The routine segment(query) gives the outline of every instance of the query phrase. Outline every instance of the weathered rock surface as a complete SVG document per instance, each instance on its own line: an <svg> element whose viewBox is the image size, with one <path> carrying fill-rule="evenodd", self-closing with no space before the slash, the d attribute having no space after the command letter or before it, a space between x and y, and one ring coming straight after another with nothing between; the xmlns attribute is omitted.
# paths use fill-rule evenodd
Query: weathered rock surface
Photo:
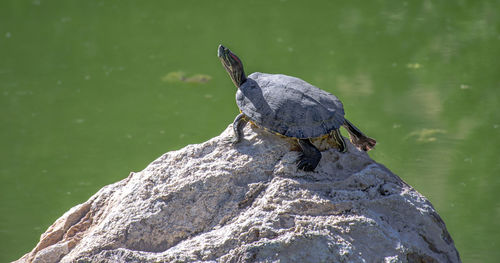
<svg viewBox="0 0 500 263"><path fill-rule="evenodd" d="M219 136L199 145L189 145L180 150L166 153L141 172L131 174L126 179L103 188L86 202L71 209L59 219L42 235L39 244L17 262L189 262L193 261L232 262L460 262L459 256L445 225L428 200L388 170L348 143L348 153L340 154L333 148L324 150L322 159L315 172L297 171L295 163L298 153L289 149L294 148L294 142L247 125L244 140L235 147L229 143L232 133L231 126Z"/></svg>

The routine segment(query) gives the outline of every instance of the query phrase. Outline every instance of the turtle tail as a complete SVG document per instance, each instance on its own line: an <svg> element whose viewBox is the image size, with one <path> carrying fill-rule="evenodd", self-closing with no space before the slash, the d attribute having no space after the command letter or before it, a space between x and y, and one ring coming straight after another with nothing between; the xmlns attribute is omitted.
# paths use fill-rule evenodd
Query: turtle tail
<svg viewBox="0 0 500 263"><path fill-rule="evenodd" d="M368 151L372 149L376 144L376 140L372 139L373 138L368 137L364 134L356 127L350 122L346 119L345 118L343 125L346 129L348 132L350 136L350 141L358 148L364 151Z"/></svg>

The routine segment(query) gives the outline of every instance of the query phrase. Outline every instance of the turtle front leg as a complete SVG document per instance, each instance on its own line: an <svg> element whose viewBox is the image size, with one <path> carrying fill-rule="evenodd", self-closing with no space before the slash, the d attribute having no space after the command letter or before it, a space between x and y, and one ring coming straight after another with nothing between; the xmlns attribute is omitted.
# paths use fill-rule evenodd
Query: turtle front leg
<svg viewBox="0 0 500 263"><path fill-rule="evenodd" d="M242 128L243 128L247 121L245 117L247 117L242 113L240 113L235 119L233 123L234 137L231 141L234 145L235 144L241 141L241 139L243 136Z"/></svg>
<svg viewBox="0 0 500 263"><path fill-rule="evenodd" d="M313 171L317 166L322 156L320 151L311 143L309 139L298 139L298 143L302 151L300 155L300 157L297 162L297 168L306 171Z"/></svg>

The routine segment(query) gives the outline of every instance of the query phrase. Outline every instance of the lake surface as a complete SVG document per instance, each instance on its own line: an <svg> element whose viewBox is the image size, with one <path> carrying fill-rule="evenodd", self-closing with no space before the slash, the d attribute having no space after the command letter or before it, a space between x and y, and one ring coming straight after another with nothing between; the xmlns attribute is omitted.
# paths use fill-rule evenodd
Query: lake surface
<svg viewBox="0 0 500 263"><path fill-rule="evenodd" d="M15 260L33 248L49 225L70 208L85 201L103 186L125 178L132 171L140 171L161 154L217 136L231 123L238 112L234 99L235 88L216 56L217 46L222 42L242 58L247 73L257 71L297 76L336 95L343 101L348 118L379 143L370 154L372 158L388 167L430 200L443 218L464 262L496 262L500 256L500 18L500 1L272 1L86 1L2 0L0 4L0 252L0 262Z"/></svg>

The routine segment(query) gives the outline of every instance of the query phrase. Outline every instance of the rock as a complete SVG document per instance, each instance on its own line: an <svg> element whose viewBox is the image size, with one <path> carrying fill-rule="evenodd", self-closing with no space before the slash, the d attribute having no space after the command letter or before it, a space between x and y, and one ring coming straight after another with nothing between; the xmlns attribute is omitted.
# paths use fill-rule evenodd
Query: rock
<svg viewBox="0 0 500 263"><path fill-rule="evenodd" d="M364 152L358 150L348 143L348 153L341 154L334 148L325 149L320 163L314 172L297 171L295 161L298 157L293 140L277 136L246 124L244 139L234 147L229 141L233 134L231 125L219 136L201 144L187 146L180 150L166 153L140 172L131 174L125 179L101 189L86 202L71 209L53 224L42 236L38 245L18 262L228 262L459 262L459 255L444 223L429 201L382 165L375 162ZM329 142L319 141L324 149Z"/></svg>

